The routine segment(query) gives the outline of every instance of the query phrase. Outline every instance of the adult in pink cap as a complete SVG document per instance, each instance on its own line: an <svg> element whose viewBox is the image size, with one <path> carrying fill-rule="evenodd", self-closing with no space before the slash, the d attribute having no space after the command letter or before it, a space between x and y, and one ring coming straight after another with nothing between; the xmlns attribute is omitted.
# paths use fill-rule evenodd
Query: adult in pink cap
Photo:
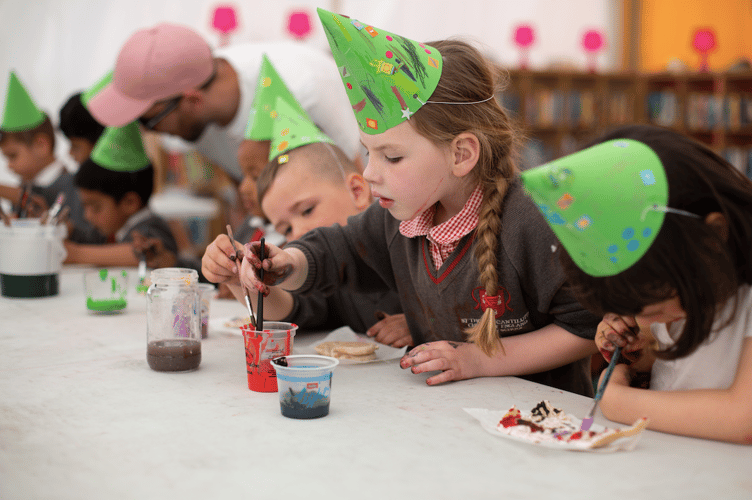
<svg viewBox="0 0 752 500"><path fill-rule="evenodd" d="M90 101L89 110L98 121L108 126L121 126L137 119L148 129L179 136L194 143L197 150L238 180L243 176L236 155L243 139L254 97L263 54L267 55L294 95L315 123L353 159L357 156L359 140L357 124L351 111L349 101L339 80L336 64L328 53L294 42L242 43L213 50L202 36L186 26L168 23L162 23L136 32L123 44L116 61L112 82ZM268 148L268 143L259 143L260 149Z"/></svg>

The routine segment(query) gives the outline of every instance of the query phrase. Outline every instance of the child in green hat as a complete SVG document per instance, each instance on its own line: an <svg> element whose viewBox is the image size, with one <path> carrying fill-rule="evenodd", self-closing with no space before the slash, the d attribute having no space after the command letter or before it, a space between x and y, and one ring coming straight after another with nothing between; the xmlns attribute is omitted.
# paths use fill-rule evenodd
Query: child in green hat
<svg viewBox="0 0 752 500"><path fill-rule="evenodd" d="M69 153L78 165L84 162L90 155L97 141L104 131L104 126L97 122L89 112L87 106L92 97L113 79L111 70L87 90L73 94L59 111L59 128L70 142Z"/></svg>
<svg viewBox="0 0 752 500"><path fill-rule="evenodd" d="M163 250L176 256L178 252L177 243L166 221L150 211L148 203L153 191L154 181L154 169L145 152L138 124L134 122L124 127L108 127L95 146L89 159L83 162L75 175L75 183L84 207L85 216L107 239L106 244L92 245L66 243L67 263L83 263L101 266L137 266L139 261L132 244L134 236L155 239Z"/></svg>
<svg viewBox="0 0 752 500"><path fill-rule="evenodd" d="M361 292L396 291L416 347L401 360L401 366L415 373L441 372L427 377L428 385L482 376L515 375L580 394L592 394L588 357L596 351L593 339L598 318L584 310L565 289L562 270L551 258L550 248L557 240L521 189L514 160L517 131L495 98L495 69L474 47L457 39L421 44L357 20L318 10L360 129L360 137L370 156L363 174L378 202L349 220L347 225L315 229L282 249L267 244L263 284L259 280L259 243L247 247L241 270L241 283L267 294L273 286L303 294L327 293L338 288ZM218 266L232 269L228 248Z"/></svg>
<svg viewBox="0 0 752 500"><path fill-rule="evenodd" d="M300 107L290 103L281 96L267 109L273 111L274 119L269 122L272 132L262 135L271 141L268 162L258 178L258 202L275 229L291 242L312 229L333 224L346 225L348 217L364 211L373 201L368 186L357 167L331 139L320 131ZM365 332L381 342L398 348L412 343L396 293L354 293L344 289L339 289L328 295L299 296L277 288L265 301L265 318L271 320L292 321L305 329L333 329L343 325L350 326L355 332ZM228 243L223 235L207 248L206 259L211 261L215 252L220 259L224 256L220 246ZM244 301L236 276L231 287L238 300Z"/></svg>
<svg viewBox="0 0 752 500"><path fill-rule="evenodd" d="M64 198L63 207L69 207L72 226L68 236L72 241L85 242L94 242L103 241L102 237L84 218L83 209L74 185L73 176L55 155L55 132L49 117L39 109L15 73L10 73L6 100L0 132L0 149L8 162L9 169L20 177L22 187L0 186L0 196L18 204L25 186L30 186L32 195L43 208L51 207L62 193Z"/></svg>
<svg viewBox="0 0 752 500"><path fill-rule="evenodd" d="M617 364L599 406L609 420L625 423L647 416L650 429L689 436L748 444L752 435L752 267L752 181L726 161L701 144L677 132L646 125L622 127L601 137L594 146L522 174L523 184L559 238L565 252L558 252L578 300L602 318L595 340L607 360L618 345L630 364ZM651 373L649 390L630 386L639 370Z"/></svg>

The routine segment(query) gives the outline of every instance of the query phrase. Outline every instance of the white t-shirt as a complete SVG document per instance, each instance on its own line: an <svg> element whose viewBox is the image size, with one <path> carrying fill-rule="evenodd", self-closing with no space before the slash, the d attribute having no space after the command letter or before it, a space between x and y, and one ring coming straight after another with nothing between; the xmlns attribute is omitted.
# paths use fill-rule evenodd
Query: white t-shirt
<svg viewBox="0 0 752 500"><path fill-rule="evenodd" d="M650 388L656 390L721 389L726 389L730 387L736 375L744 338L752 338L752 288L744 284L737 293L738 302L737 313L732 322L724 327L720 327L733 311L734 300L733 296L727 303L714 322L711 336L689 356L673 360L656 360L652 369ZM652 324L651 329L662 350L673 344L672 336L678 335L682 331L684 320L673 323L669 332L664 323Z"/></svg>
<svg viewBox="0 0 752 500"><path fill-rule="evenodd" d="M196 149L235 178L240 179L242 174L236 158L237 151L244 136L255 94L263 53L267 56L289 89L312 119L349 157L353 158L359 150L359 129L334 60L329 54L317 48L293 42L277 42L273 43L246 43L215 49L214 56L228 61L239 76L240 102L237 114L231 123L224 127L210 124L195 145Z"/></svg>

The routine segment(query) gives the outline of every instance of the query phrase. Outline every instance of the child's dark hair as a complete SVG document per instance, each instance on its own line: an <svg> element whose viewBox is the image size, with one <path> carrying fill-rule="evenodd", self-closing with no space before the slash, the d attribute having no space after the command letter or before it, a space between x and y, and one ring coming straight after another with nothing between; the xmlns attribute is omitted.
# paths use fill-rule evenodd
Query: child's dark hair
<svg viewBox="0 0 752 500"><path fill-rule="evenodd" d="M510 118L497 102L499 70L476 49L464 41L450 39L426 43L440 51L443 61L443 69L439 83L430 98L430 102L420 108L409 120L420 134L438 144L449 144L459 133L472 132L480 141L480 156L472 175L476 176L483 189L483 198L475 236L477 240L475 255L479 267L481 283L489 297L498 295L497 252L498 242L501 232L501 216L503 201L509 186L518 171L515 163L519 135ZM500 346L493 308L487 308L478 324L468 330L469 340L477 344L486 354L491 355ZM495 98L480 103L462 105L440 104L444 102L472 102L483 101L492 96Z"/></svg>
<svg viewBox="0 0 752 500"><path fill-rule="evenodd" d="M143 207L147 205L154 188L154 168L150 163L146 168L133 172L125 172L109 170L96 163L89 157L80 166L75 175L75 185L80 188L96 191L112 197L117 202L123 199L126 193L134 192L141 198Z"/></svg>
<svg viewBox="0 0 752 500"><path fill-rule="evenodd" d="M0 129L0 144L7 140L13 139L22 143L27 146L31 146L36 136L40 134L48 138L51 145L51 151L54 152L55 146L55 131L50 119L45 113L44 115L44 121L39 125L31 129L23 131L17 131L13 132Z"/></svg>
<svg viewBox="0 0 752 500"><path fill-rule="evenodd" d="M696 214L699 218L667 212L659 233L651 247L639 261L627 270L610 277L593 277L580 270L565 252L560 252L563 265L576 297L587 308L600 316L606 312L635 316L647 306L678 296L687 317L683 331L673 346L656 354L661 358L674 359L688 355L710 336L712 324L719 306L731 298L742 283L752 283L752 261L749 256L752 245L752 182L725 160L700 143L677 132L650 125L633 125L619 128L599 138L594 144L621 138L633 139L644 143L657 153L665 169L669 187L668 206ZM706 224L705 216L714 212L722 214L728 227Z"/></svg>
<svg viewBox="0 0 752 500"><path fill-rule="evenodd" d="M104 126L96 121L81 101L81 93L73 94L59 111L59 128L66 137L71 138L82 138L87 140L93 144L95 144L104 131Z"/></svg>

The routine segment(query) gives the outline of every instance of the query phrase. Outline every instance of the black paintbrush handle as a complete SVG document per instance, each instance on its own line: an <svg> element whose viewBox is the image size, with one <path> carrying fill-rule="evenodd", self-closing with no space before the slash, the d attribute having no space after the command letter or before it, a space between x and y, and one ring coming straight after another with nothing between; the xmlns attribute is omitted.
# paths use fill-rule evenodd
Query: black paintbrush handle
<svg viewBox="0 0 752 500"><path fill-rule="evenodd" d="M259 292L258 296L257 309L257 313L256 317L257 321L257 331L263 331L263 294ZM264 275L263 262L265 258L265 239L263 236L260 240L260 248L259 257L261 261L262 265L259 274L260 279L263 284Z"/></svg>

